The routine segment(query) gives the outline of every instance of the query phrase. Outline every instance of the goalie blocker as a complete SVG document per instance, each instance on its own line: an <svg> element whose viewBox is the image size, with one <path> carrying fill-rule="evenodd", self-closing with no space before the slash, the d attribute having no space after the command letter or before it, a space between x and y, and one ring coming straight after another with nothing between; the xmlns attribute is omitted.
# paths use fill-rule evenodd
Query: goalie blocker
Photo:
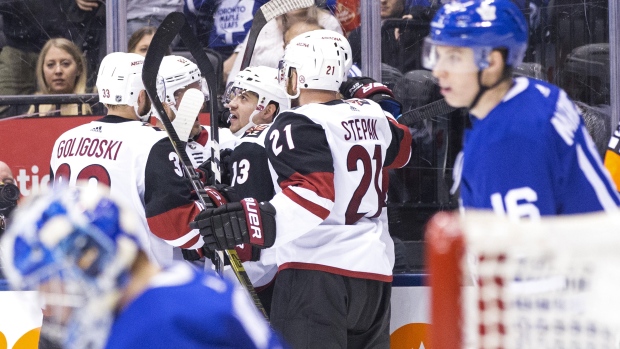
<svg viewBox="0 0 620 349"><path fill-rule="evenodd" d="M201 212L190 225L194 229L198 228L204 240L206 248L212 251L231 249L240 244L250 244L262 248L267 248L273 246L276 235L275 208L268 202L260 202L252 198L247 198L240 201L227 204L214 209L208 209Z"/></svg>

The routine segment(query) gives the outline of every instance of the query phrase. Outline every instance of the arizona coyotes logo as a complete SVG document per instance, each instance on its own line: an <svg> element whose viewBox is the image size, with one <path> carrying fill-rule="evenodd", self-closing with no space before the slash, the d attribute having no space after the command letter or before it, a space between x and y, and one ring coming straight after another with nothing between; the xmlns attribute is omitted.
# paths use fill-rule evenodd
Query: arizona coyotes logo
<svg viewBox="0 0 620 349"><path fill-rule="evenodd" d="M260 124L262 125L257 125L252 127L246 131L246 135L249 136L257 136L264 130L268 128L268 125Z"/></svg>

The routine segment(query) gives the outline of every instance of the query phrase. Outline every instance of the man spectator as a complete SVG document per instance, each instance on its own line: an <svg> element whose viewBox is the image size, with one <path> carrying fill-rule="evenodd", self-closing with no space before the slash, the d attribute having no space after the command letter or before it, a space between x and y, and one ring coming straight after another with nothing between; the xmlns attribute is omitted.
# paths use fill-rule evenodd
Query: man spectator
<svg viewBox="0 0 620 349"><path fill-rule="evenodd" d="M420 43L428 33L428 28L416 26L402 29L398 28L384 28L382 25L381 34L381 62L389 65L403 72L421 68L420 55L421 57ZM415 19L421 22L428 22L430 18L428 14L431 9L418 6L409 9L405 8L406 0L372 0L381 2L381 10L380 14L382 22L387 19ZM361 68L362 64L361 51L361 26L351 32L348 38L351 44L353 56L353 62Z"/></svg>
<svg viewBox="0 0 620 349"><path fill-rule="evenodd" d="M11 170L7 164L1 161L0 162L0 236L2 236L8 224L8 218L16 206L19 198L19 189L14 184L14 179ZM2 258L0 258L0 279L4 278L2 270Z"/></svg>

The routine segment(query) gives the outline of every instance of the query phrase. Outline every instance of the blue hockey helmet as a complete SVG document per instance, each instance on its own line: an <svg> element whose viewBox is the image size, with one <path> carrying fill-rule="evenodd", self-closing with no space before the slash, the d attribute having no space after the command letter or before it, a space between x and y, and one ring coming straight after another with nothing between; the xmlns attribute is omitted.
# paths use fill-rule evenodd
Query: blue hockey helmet
<svg viewBox="0 0 620 349"><path fill-rule="evenodd" d="M520 9L511 0L455 0L443 6L436 14L431 23L430 35L426 38L423 56L423 66L428 69L433 69L437 63L436 46L470 47L474 52L475 62L478 69L485 69L488 65L488 56L492 50L503 48L507 50L506 65L515 67L521 64L527 47L528 35L528 28L526 19Z"/></svg>
<svg viewBox="0 0 620 349"><path fill-rule="evenodd" d="M105 335L93 336L97 332L109 329L113 312L122 290L128 283L130 269L137 257L138 243L135 234L138 222L131 211L110 197L107 190L96 186L57 189L35 198L17 209L15 216L0 243L2 249L3 269L12 287L27 290L38 290L46 305L48 315L41 335L70 348L87 347L86 344L105 340Z"/></svg>

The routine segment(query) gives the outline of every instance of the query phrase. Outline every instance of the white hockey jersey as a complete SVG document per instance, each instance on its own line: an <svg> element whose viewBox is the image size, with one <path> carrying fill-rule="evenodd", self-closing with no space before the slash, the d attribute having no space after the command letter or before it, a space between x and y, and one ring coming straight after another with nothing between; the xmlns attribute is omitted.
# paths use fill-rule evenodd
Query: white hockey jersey
<svg viewBox="0 0 620 349"><path fill-rule="evenodd" d="M384 169L402 167L408 162L411 151L411 136L407 128L399 124L377 104L369 100L352 99L334 101L322 104L309 104L279 115L274 122L266 138L265 146L270 161L277 175L276 196L270 201L276 209L276 260L280 271L288 268L318 270L346 276L388 282L392 281L393 254L384 214L387 176L384 176Z"/></svg>
<svg viewBox="0 0 620 349"><path fill-rule="evenodd" d="M166 133L145 123L109 115L101 119L79 126L62 134L55 143L50 162L50 176L55 185L64 184L75 185L78 180L96 181L110 186L112 195L123 198L133 207L141 221L140 234L144 249L152 260L161 265L169 263L173 258L173 246L190 249L200 248L203 242L197 230L191 230L188 224L201 210L191 198L189 182L185 179L180 159L174 151Z"/></svg>

